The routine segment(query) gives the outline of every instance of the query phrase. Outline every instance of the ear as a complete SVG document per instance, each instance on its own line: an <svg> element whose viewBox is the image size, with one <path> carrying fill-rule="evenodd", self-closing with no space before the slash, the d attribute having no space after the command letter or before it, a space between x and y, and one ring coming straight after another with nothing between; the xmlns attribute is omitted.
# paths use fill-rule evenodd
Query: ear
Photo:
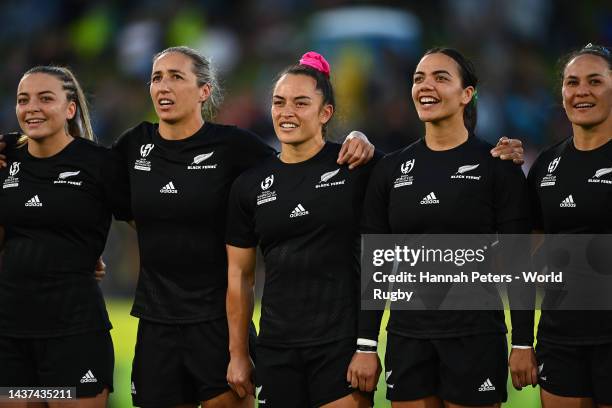
<svg viewBox="0 0 612 408"><path fill-rule="evenodd" d="M212 92L211 86L208 83L203 85L199 88L200 92L199 102L204 103L210 96Z"/></svg>
<svg viewBox="0 0 612 408"><path fill-rule="evenodd" d="M321 123L325 124L330 120L333 115L334 111L334 107L330 104L325 104L320 111L319 115Z"/></svg>
<svg viewBox="0 0 612 408"><path fill-rule="evenodd" d="M469 86L465 88L464 88L462 92L462 104L467 106L470 102L471 103L474 96L475 90L473 86Z"/></svg>
<svg viewBox="0 0 612 408"><path fill-rule="evenodd" d="M67 118L69 120L73 119L74 118L76 114L77 108L76 102L72 101L71 100L68 104L66 112Z"/></svg>

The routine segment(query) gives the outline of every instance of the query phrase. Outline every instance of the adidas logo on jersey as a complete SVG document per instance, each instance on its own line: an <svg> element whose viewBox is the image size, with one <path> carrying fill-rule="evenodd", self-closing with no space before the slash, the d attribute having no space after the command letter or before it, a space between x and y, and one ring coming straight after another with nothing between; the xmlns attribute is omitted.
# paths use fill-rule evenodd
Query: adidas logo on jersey
<svg viewBox="0 0 612 408"><path fill-rule="evenodd" d="M421 200L420 204L424 205L433 204L438 204L439 202L434 192L431 192L425 197Z"/></svg>
<svg viewBox="0 0 612 408"><path fill-rule="evenodd" d="M92 370L88 370L82 378L81 378L80 382L83 383L93 383L97 382L97 380L91 371Z"/></svg>
<svg viewBox="0 0 612 408"><path fill-rule="evenodd" d="M488 377L485 382L479 387L478 391L481 392L491 391L495 391L496 388L495 387L492 383Z"/></svg>
<svg viewBox="0 0 612 408"><path fill-rule="evenodd" d="M563 208L571 208L576 207L576 203L575 203L573 198L571 194L563 200L560 204L560 207Z"/></svg>
<svg viewBox="0 0 612 408"><path fill-rule="evenodd" d="M178 192L178 191L175 187L172 181L169 182L169 183L164 186L160 189L160 193L164 193L177 194Z"/></svg>
<svg viewBox="0 0 612 408"><path fill-rule="evenodd" d="M33 197L25 203L25 206L28 207L42 207L43 205L38 196L39 195L36 195Z"/></svg>
<svg viewBox="0 0 612 408"><path fill-rule="evenodd" d="M297 204L299 205L291 212L290 217L291 218L293 218L308 215L309 213L301 204Z"/></svg>
<svg viewBox="0 0 612 408"><path fill-rule="evenodd" d="M595 172L594 176L589 179L588 180L589 183L597 183L608 184L612 184L612 180L601 178L604 176L612 173L612 168L601 168Z"/></svg>
<svg viewBox="0 0 612 408"><path fill-rule="evenodd" d="M194 157L193 161L187 168L190 170L211 169L215 169L217 166L217 164L203 165L200 164L205 161L211 157L214 153L214 150L213 152L201 154Z"/></svg>

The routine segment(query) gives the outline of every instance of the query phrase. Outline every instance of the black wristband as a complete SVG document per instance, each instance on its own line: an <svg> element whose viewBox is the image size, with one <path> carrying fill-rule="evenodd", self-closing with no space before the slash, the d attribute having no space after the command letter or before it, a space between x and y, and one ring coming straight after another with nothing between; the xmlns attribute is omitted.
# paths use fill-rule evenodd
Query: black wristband
<svg viewBox="0 0 612 408"><path fill-rule="evenodd" d="M375 346L357 345L357 351L364 352L375 352L377 351L377 347Z"/></svg>

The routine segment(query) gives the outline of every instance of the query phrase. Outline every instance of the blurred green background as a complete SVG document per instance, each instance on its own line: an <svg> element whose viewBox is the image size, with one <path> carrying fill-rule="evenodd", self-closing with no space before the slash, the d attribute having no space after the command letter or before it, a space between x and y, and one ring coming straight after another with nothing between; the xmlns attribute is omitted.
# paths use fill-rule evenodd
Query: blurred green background
<svg viewBox="0 0 612 408"><path fill-rule="evenodd" d="M131 365L136 337L137 325L138 320L129 315L131 303L125 300L112 299L107 301L107 306L114 328L111 332L113 337L116 358L114 383L115 391L111 396L109 407L114 408L124 408L131 407L130 379ZM508 386L509 396L507 404L503 404L503 408L533 408L540 407L539 396L539 388L526 388L519 392L514 389L509 380ZM386 387L383 376L381 374L375 396L375 407L391 407L390 403L385 399ZM382 330L380 340L381 361L384 361L384 354L386 342L386 331ZM255 309L254 320L258 324L260 311L258 303ZM386 327L388 316L388 310L383 317L382 328ZM510 328L509 313L506 313L508 327ZM539 310L536 315L536 321L539 321Z"/></svg>

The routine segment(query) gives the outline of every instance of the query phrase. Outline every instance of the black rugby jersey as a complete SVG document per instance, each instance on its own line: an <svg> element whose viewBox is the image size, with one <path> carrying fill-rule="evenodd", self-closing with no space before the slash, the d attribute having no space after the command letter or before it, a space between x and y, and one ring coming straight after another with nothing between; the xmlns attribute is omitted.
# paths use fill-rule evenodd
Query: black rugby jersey
<svg viewBox="0 0 612 408"><path fill-rule="evenodd" d="M455 148L444 151L434 151L428 148L423 138L403 149L388 155L380 161L373 173L367 190L362 219L362 232L368 234L465 234L520 233L528 232L529 212L526 181L520 167L510 162L494 158L490 154L491 146L470 135L466 142ZM387 328L390 333L418 338L434 338L455 337L486 333L505 332L504 312L500 310L482 311L405 311L393 310ZM377 339L382 312L363 311L360 316L359 337ZM532 333L520 337L533 337Z"/></svg>
<svg viewBox="0 0 612 408"><path fill-rule="evenodd" d="M592 151L579 151L575 147L571 136L541 153L531 168L528 178L532 208L534 229L541 230L548 234L598 234L612 234L612 141ZM538 331L538 339L565 344L595 344L612 342L612 311L564 311L542 310Z"/></svg>
<svg viewBox="0 0 612 408"><path fill-rule="evenodd" d="M364 194L373 162L350 171L347 166L339 166L336 161L341 146L328 142L315 156L303 162L290 164L275 158L241 176L234 184L230 198L228 220L227 243L233 246L247 248L260 245L264 258L266 272L258 341L263 344L277 346L308 346L356 336L359 304L360 248L359 222Z"/></svg>
<svg viewBox="0 0 612 408"><path fill-rule="evenodd" d="M104 248L111 219L111 211L120 219L131 219L127 192L119 177L119 161L112 152L87 140L76 138L61 151L49 158L36 158L29 154L26 146L13 149L9 152L8 168L0 169L0 223L5 229L5 243L0 274L0 335L16 337L55 337L111 328L101 291L94 277L95 265Z"/></svg>
<svg viewBox="0 0 612 408"><path fill-rule="evenodd" d="M193 323L225 317L225 298L227 286L227 261L224 239L228 196L232 183L244 170L273 155L275 151L253 134L237 127L207 123L193 136L180 140L166 140L159 135L157 124L143 123L127 131L113 146L121 154L127 166L131 188L132 209L137 228L140 256L140 272L131 315L144 319L164 323Z"/></svg>

